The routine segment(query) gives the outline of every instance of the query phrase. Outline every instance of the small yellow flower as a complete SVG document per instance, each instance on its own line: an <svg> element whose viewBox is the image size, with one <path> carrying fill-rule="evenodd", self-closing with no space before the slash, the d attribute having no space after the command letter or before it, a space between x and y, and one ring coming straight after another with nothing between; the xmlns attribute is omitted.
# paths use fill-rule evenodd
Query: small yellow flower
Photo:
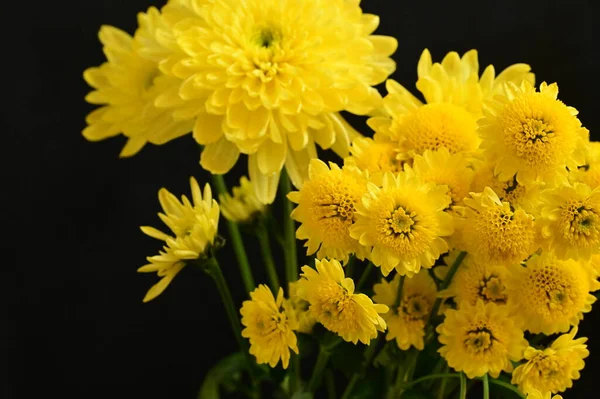
<svg viewBox="0 0 600 399"><path fill-rule="evenodd" d="M517 361L523 358L523 351L529 346L516 320L510 317L506 306L499 306L492 302L485 304L479 300L476 305L464 303L459 310L450 309L445 312L445 321L437 327L440 342L443 346L439 350L440 354L445 358L449 366L458 371L462 371L470 378L476 378L488 373L495 378L503 371L510 372L513 367L510 361Z"/></svg>
<svg viewBox="0 0 600 399"><path fill-rule="evenodd" d="M511 265L506 284L508 301L508 305L514 314L519 315L524 321L524 329L528 330L533 333L542 333L548 335L568 331L571 326L577 325L583 317L583 313L590 312L592 303L597 299L590 293L590 281L588 273L582 264L573 260L559 260L551 253L545 252L540 255L534 255L526 262L526 268L518 264Z"/></svg>
<svg viewBox="0 0 600 399"><path fill-rule="evenodd" d="M426 49L422 54L417 67L418 76L417 87L426 99L425 105L399 83L392 80L386 81L387 96L383 99L386 115L373 117L368 120L369 126L376 132L386 136L400 144L403 152L415 152L419 154L428 149L434 151L445 146L451 153L475 151L481 142L477 132L477 120L482 114L483 102L497 93L505 82L510 81L520 84L524 79L533 82L533 76L528 65L518 64L509 67L496 78L493 66L488 66L480 78L477 52L472 50L464 54L462 58L455 52L448 53L441 63L432 63L430 52Z"/></svg>
<svg viewBox="0 0 600 399"><path fill-rule="evenodd" d="M527 395L526 399L562 399L564 398L560 395L556 395L552 396L552 392L548 391L543 394L539 391L535 390L533 390Z"/></svg>
<svg viewBox="0 0 600 399"><path fill-rule="evenodd" d="M458 232L457 241L460 248L466 251L479 262L488 262L494 264L504 264L517 263L528 257L539 248L539 239L535 228L534 217L521 209L515 209L507 202L502 202L490 187L486 187L482 193L471 193L471 198L464 198L465 208L456 207L462 212L462 217L457 218Z"/></svg>
<svg viewBox="0 0 600 399"><path fill-rule="evenodd" d="M98 34L108 60L100 66L89 68L84 72L84 80L95 89L86 96L86 102L102 106L92 112L86 117L87 126L83 131L84 137L92 142L115 136L121 133L129 138L120 155L124 157L135 155L148 142L159 145L190 132L193 126L193 119L174 120L172 111L156 107L154 103L160 94L179 85L179 80L165 75L159 70L158 63L144 58L134 49L134 38L119 29L109 26L103 26ZM145 34L146 26L142 24L135 37ZM145 14L140 13L140 22L144 22ZM151 8L149 13L157 10Z"/></svg>
<svg viewBox="0 0 600 399"><path fill-rule="evenodd" d="M389 172L396 173L402 171L402 160L400 160L399 147L397 143L375 133L374 138L360 137L353 140L350 150L351 156L344 158L344 165L356 166L363 171L368 171L370 181L377 185L381 185L382 177L385 172Z"/></svg>
<svg viewBox="0 0 600 399"><path fill-rule="evenodd" d="M267 285L261 284L250 294L251 300L244 301L240 312L242 316L241 322L245 327L242 332L242 336L250 340L250 354L256 357L257 363L262 364L268 363L270 367L275 367L280 360L284 369L288 367L291 350L298 354L297 339L294 331L298 326L291 304L283 298L283 289L280 287L276 300Z"/></svg>
<svg viewBox="0 0 600 399"><path fill-rule="evenodd" d="M303 266L300 283L301 290L306 299L310 304L310 311L325 328L337 334L345 340L355 344L359 341L368 345L372 339L377 337L378 331L386 330L386 323L380 315L388 311L388 307L380 304L374 304L368 296L356 293L353 280L345 277L340 263L336 259L329 260L316 260L316 270L308 266Z"/></svg>
<svg viewBox="0 0 600 399"><path fill-rule="evenodd" d="M438 185L444 185L448 187L447 194L451 197L451 202L450 206L461 204L464 198L468 196L473 174L470 160L462 153L451 154L445 146L436 151L425 150L422 155L415 155L413 163L413 167L416 175L421 177L425 183L432 182Z"/></svg>
<svg viewBox="0 0 600 399"><path fill-rule="evenodd" d="M573 386L573 380L580 379L580 372L585 366L584 360L589 354L586 343L587 338L573 339L577 333L577 327L573 327L569 333L561 335L547 349L537 349L533 347L528 347L524 354L526 362L515 369L512 378L512 383L518 386L522 392L529 393L536 390L555 393L562 392Z"/></svg>
<svg viewBox="0 0 600 399"><path fill-rule="evenodd" d="M390 309L383 317L386 321L388 328L386 340L395 340L400 349L407 350L412 346L419 350L424 350L424 330L437 295L437 287L427 271L421 271L413 277L405 279L402 288L402 298L398 307L394 308L397 298L400 280L400 276L396 274L390 283L384 279L373 287L375 294L373 298L375 302L387 305Z"/></svg>
<svg viewBox="0 0 600 399"><path fill-rule="evenodd" d="M233 196L228 193L219 196L219 200L222 214L228 220L240 223L247 223L265 211L265 205L258 200L251 182L244 176L240 180L240 185L233 188Z"/></svg>
<svg viewBox="0 0 600 399"><path fill-rule="evenodd" d="M584 162L574 170L571 170L569 174L569 178L572 183L578 182L586 184L591 188L594 189L600 186L600 142L589 142L588 140L582 148Z"/></svg>
<svg viewBox="0 0 600 399"><path fill-rule="evenodd" d="M309 334L312 332L313 328L317 321L314 315L310 310L309 306L310 306L309 302L304 299L306 296L302 293L299 281L294 281L289 284L290 296L290 300L298 322L297 332Z"/></svg>
<svg viewBox="0 0 600 399"><path fill-rule="evenodd" d="M395 70L395 62L389 57L397 48L397 40L391 37L372 35L379 23L377 15L363 14L358 1L333 0L329 1L247 0L242 8L238 0L206 1L171 1L164 19L180 18L180 23L158 31L157 40L176 45L177 50L164 68L181 82L179 92L165 94L159 102L166 107L188 110L196 119L194 138L205 146L201 156L201 166L213 173L225 173L232 168L241 154L248 154L248 169L258 197L263 203L271 203L274 199L281 169L285 167L294 185L299 188L306 177L309 159L316 158L316 144L346 156L350 142L356 133L338 113L344 111L365 115L380 105L381 97L373 86L382 82Z"/></svg>
<svg viewBox="0 0 600 399"><path fill-rule="evenodd" d="M206 183L203 195L195 178L190 178L190 182L193 203L183 194L181 202L172 194L163 188L159 192L159 201L164 213L159 213L159 217L171 231L173 235L166 234L152 227L142 225L141 230L148 236L164 241L166 245L159 255L146 258L151 263L138 269L138 272L157 272L163 279L149 290L143 302L149 301L160 295L179 271L183 268L185 260L194 260L206 255L208 249L214 242L218 227L219 217L219 205L212 197L210 186Z"/></svg>
<svg viewBox="0 0 600 399"><path fill-rule="evenodd" d="M328 257L337 259L343 262L347 262L350 254L355 254L360 259L364 259L366 250L358 241L350 236L349 229L355 219L355 207L366 191L367 178L355 167L350 166L342 168L333 163L329 163L329 168L322 160L314 159L310 161L309 172L309 178L300 190L288 194L289 200L299 205L290 213L292 218L301 223L296 234L297 239L306 240L307 255L316 253L318 258Z"/></svg>
<svg viewBox="0 0 600 399"><path fill-rule="evenodd" d="M583 161L577 149L585 143L588 135L587 130L582 128L575 109L567 106L557 99L558 85L542 83L538 93L529 82L523 82L520 86L509 83L506 87L506 96L497 96L483 119L479 121L481 134L486 157L497 158L496 170L501 180L509 180L515 175L518 182L526 186L536 181L542 181L549 184L565 180L568 170L575 170Z"/></svg>
<svg viewBox="0 0 600 399"><path fill-rule="evenodd" d="M385 277L395 268L402 275L412 275L419 272L421 267L430 268L443 252L449 250L445 238L453 233L452 217L444 211L450 203L446 186L437 186L433 183L424 183L409 169L394 176L389 172L383 175L382 189L371 183L368 184L368 191L363 197L361 202L356 205L357 213L355 224L350 227L350 235L370 250L369 258L376 266L380 266Z"/></svg>
<svg viewBox="0 0 600 399"><path fill-rule="evenodd" d="M479 300L485 303L492 302L499 305L507 304L507 296L505 284L508 272L507 266L478 261L468 255L462 262L453 278L449 287L439 294L444 297L453 297L459 307L464 303L475 305ZM445 263L449 265L453 264L458 254L458 251L453 251L449 256L445 258Z"/></svg>
<svg viewBox="0 0 600 399"><path fill-rule="evenodd" d="M600 188L593 189L582 183L576 183L572 186L566 185L542 192L542 205L540 222L544 246L549 250L553 251L560 260L568 258L589 260L592 254L600 253Z"/></svg>

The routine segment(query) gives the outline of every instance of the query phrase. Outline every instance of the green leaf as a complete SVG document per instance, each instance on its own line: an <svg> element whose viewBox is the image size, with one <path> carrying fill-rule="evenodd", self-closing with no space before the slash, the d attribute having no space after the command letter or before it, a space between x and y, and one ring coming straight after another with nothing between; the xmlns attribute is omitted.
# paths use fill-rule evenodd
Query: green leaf
<svg viewBox="0 0 600 399"><path fill-rule="evenodd" d="M219 361L206 375L198 394L198 399L220 399L220 387L226 387L230 389L236 386L241 378L241 373L245 366L244 354L238 352L228 356Z"/></svg>

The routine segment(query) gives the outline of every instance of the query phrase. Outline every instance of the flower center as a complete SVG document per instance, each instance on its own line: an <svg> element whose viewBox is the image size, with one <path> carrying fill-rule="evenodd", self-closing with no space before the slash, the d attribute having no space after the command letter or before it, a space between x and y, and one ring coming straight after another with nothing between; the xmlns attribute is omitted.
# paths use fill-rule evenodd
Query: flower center
<svg viewBox="0 0 600 399"><path fill-rule="evenodd" d="M344 222L350 222L353 220L355 209L353 198L347 193L342 193L340 194L330 196L329 201L324 201L318 204L320 218L337 218Z"/></svg>
<svg viewBox="0 0 600 399"><path fill-rule="evenodd" d="M498 276L493 275L488 278L484 278L480 283L480 296L487 302L506 303L507 298L505 294L505 287L504 285Z"/></svg>
<svg viewBox="0 0 600 399"><path fill-rule="evenodd" d="M391 234L398 235L405 235L408 233L410 233L415 223L414 219L416 216L415 212L408 213L404 208L400 207L392 213L391 217L388 221L390 231L391 229Z"/></svg>
<svg viewBox="0 0 600 399"><path fill-rule="evenodd" d="M408 319L413 320L422 320L429 314L431 306L430 302L422 295L413 295L402 301L402 304L399 309Z"/></svg>
<svg viewBox="0 0 600 399"><path fill-rule="evenodd" d="M321 299L323 316L328 319L337 319L343 311L351 307L350 303L352 299L347 290L337 283L333 281L329 281L318 288Z"/></svg>
<svg viewBox="0 0 600 399"><path fill-rule="evenodd" d="M476 330L470 331L467 333L467 337L464 341L465 346L469 351L477 353L481 353L487 351L492 345L493 341L493 337L488 329L478 329Z"/></svg>
<svg viewBox="0 0 600 399"><path fill-rule="evenodd" d="M547 143L554 135L549 124L542 120L531 118L525 118L525 119L522 125L522 139L525 143L526 146L528 142L534 145L539 142L543 143Z"/></svg>
<svg viewBox="0 0 600 399"><path fill-rule="evenodd" d="M600 235L598 228L599 216L595 211L593 207L588 204L587 201L570 201L567 205L563 207L562 213L563 227L563 233L566 237L570 237L576 239L593 240L597 240Z"/></svg>

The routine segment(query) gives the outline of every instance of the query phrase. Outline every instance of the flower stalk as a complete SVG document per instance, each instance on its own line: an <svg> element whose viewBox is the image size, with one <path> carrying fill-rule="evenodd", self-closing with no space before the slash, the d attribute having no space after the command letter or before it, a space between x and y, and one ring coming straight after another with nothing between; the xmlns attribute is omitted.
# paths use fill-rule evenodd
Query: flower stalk
<svg viewBox="0 0 600 399"><path fill-rule="evenodd" d="M285 268L285 276L288 284L297 280L299 275L298 268L296 243L295 232L295 222L290 216L293 209L293 204L286 196L292 189L290 180L284 168L281 174L281 182L280 186L284 204L284 216L283 220L284 228L284 238L285 246L284 250Z"/></svg>
<svg viewBox="0 0 600 399"><path fill-rule="evenodd" d="M275 295L278 291L280 284L279 279L277 273L276 268L271 249L270 241L267 227L263 221L259 221L257 227L256 231L260 246L260 248L268 279L271 290Z"/></svg>

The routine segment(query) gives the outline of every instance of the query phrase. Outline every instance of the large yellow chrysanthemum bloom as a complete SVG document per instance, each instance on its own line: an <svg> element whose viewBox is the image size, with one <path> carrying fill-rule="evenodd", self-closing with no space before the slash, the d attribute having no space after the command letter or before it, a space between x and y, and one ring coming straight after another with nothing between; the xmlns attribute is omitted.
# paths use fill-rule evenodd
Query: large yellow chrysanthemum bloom
<svg viewBox="0 0 600 399"><path fill-rule="evenodd" d="M313 328L317 321L313 313L310 309L310 303L304 299L305 295L303 294L301 285L299 281L295 281L290 283L289 284L289 299L296 316L296 320L298 321L298 326L297 331L301 333L309 334L312 332Z"/></svg>
<svg viewBox="0 0 600 399"><path fill-rule="evenodd" d="M600 184L600 142L588 142L582 147L583 155L583 163L575 170L571 170L569 174L569 179L572 183L579 182L586 184L593 189L597 188Z"/></svg>
<svg viewBox="0 0 600 399"><path fill-rule="evenodd" d="M374 304L368 296L355 293L354 281L350 278L345 278L341 264L336 259L330 260L316 260L316 270L308 266L303 266L300 283L300 290L310 304L310 310L319 323L329 330L337 334L346 341L355 344L359 341L369 346L371 340L377 337L378 331L385 331L386 323L380 315L388 311L388 306L380 304Z"/></svg>
<svg viewBox="0 0 600 399"><path fill-rule="evenodd" d="M541 392L536 390L532 390L528 395L527 393L526 399L562 399L564 398L560 395L554 395L554 397L550 391L548 391L542 394Z"/></svg>
<svg viewBox="0 0 600 399"><path fill-rule="evenodd" d="M387 305L390 309L383 317L386 321L388 328L386 340L395 340L400 349L407 350L412 346L419 350L424 350L424 343L425 327L437 295L437 286L427 271L423 270L411 278L406 278L403 283L401 299L397 308L393 308L397 301L400 280L400 276L396 274L390 283L384 279L373 287L374 292L373 301Z"/></svg>
<svg viewBox="0 0 600 399"><path fill-rule="evenodd" d="M222 215L228 220L240 223L247 223L259 215L265 212L266 208L264 204L258 200L251 182L244 176L240 178L240 185L233 188L232 191L233 196L228 193L219 195L219 199Z"/></svg>
<svg viewBox="0 0 600 399"><path fill-rule="evenodd" d="M600 187L593 190L584 183L576 183L572 185L564 185L551 190L544 191L541 197L542 203L540 223L543 240L542 243L545 248L554 252L559 259L564 259L568 258L589 260L592 254L600 253Z"/></svg>
<svg viewBox="0 0 600 399"><path fill-rule="evenodd" d="M163 241L167 244L159 255L147 258L150 263L138 269L138 272L157 272L162 279L147 292L144 303L153 299L162 293L185 264L185 260L197 259L205 255L208 249L214 242L218 227L219 217L219 205L212 197L210 186L206 183L203 195L197 182L192 176L190 182L193 203L186 196L182 196L181 202L172 194L163 188L159 192L159 201L164 213L159 213L159 217L171 231L173 235L166 234L152 227L142 225L141 230L149 236Z"/></svg>
<svg viewBox="0 0 600 399"><path fill-rule="evenodd" d="M561 335L547 349L537 349L531 346L526 349L524 357L527 362L517 367L513 372L512 383L518 386L522 392L527 393L536 390L544 392L549 391L553 393L562 392L573 386L573 381L580 378L580 372L585 366L584 360L589 354L586 343L587 338L573 339L577 333L577 327L573 327L569 333Z"/></svg>
<svg viewBox="0 0 600 399"><path fill-rule="evenodd" d="M240 312L242 316L241 322L245 327L242 331L242 336L250 340L250 354L255 356L258 364L268 363L270 367L275 367L280 360L284 369L288 367L291 349L298 355L297 338L294 332L298 326L295 315L290 303L284 299L283 288L279 288L276 300L267 285L261 284L250 294L251 300L244 301Z"/></svg>
<svg viewBox="0 0 600 399"><path fill-rule="evenodd" d="M424 104L398 83L392 80L387 80L386 87L388 94L384 99L384 107L387 115L370 118L367 123L373 130L399 142L405 152L421 153L425 150L436 150L444 146L452 153L477 150L480 141L477 131L477 120L482 114L483 101L497 93L504 82L510 81L520 84L523 80L534 81L529 66L524 64L515 64L505 70L496 78L493 66L488 66L480 78L477 52L473 49L460 58L456 52L449 52L440 63L433 63L429 51L425 49L419 61L417 70L418 74L417 89L425 96L426 104Z"/></svg>
<svg viewBox="0 0 600 399"><path fill-rule="evenodd" d="M449 366L458 371L462 371L470 378L480 377L487 373L495 378L503 371L510 372L513 368L511 361L517 361L523 358L523 352L529 344L523 337L523 333L515 319L510 317L506 306L499 306L492 302L485 304L480 300L476 305L465 304L458 310L450 309L445 312L444 322L438 326L439 340L443 345L438 351L446 360Z"/></svg>
<svg viewBox="0 0 600 399"><path fill-rule="evenodd" d="M316 157L316 144L345 155L355 133L339 114L342 110L365 115L381 105L381 97L373 86L382 82L395 70L395 64L389 57L397 48L397 40L391 37L372 35L379 23L378 16L362 13L358 0L311 0L299 2L292 0L249 0L240 5L239 0L171 0L163 10L165 22L156 32L156 41L148 44L157 49L167 48L175 42L176 46L164 68L183 82L178 93L167 93L158 100L161 106L184 110L195 118L194 138L205 147L201 157L201 166L213 173L224 174L235 164L240 153L248 154L249 175L262 202L269 203L274 199L281 169L285 166L294 185L299 188L307 174L308 160Z"/></svg>
<svg viewBox="0 0 600 399"><path fill-rule="evenodd" d="M367 177L356 167L349 166L342 168L330 162L329 167L319 159L312 159L309 166L309 177L300 190L288 193L288 198L299 205L290 213L292 218L301 223L296 233L297 239L306 240L307 255L316 253L318 258L328 257L337 259L344 263L348 261L350 254L354 254L360 259L364 259L367 251L358 241L350 236L349 229L355 219L356 205L366 191Z"/></svg>
<svg viewBox="0 0 600 399"><path fill-rule="evenodd" d="M422 155L415 155L413 163L413 167L416 175L421 177L425 183L432 182L438 185L445 185L448 189L447 193L451 200L450 207L462 204L463 199L468 196L473 174L472 163L464 153L459 153L451 154L445 146L436 151L425 150Z"/></svg>
<svg viewBox="0 0 600 399"><path fill-rule="evenodd" d="M134 49L134 39L125 32L110 26L103 26L98 34L108 61L99 66L87 69L84 73L85 81L95 89L86 96L86 102L103 105L89 114L86 119L87 125L82 134L89 140L96 141L115 136L121 133L128 137L128 141L120 153L123 157L135 155L148 142L159 145L190 132L193 126L192 119L174 120L171 110L155 107L155 101L159 95L179 85L178 79L164 75L158 68L158 63L144 58ZM146 34L144 22L147 14L139 13L140 27L135 36Z"/></svg>
<svg viewBox="0 0 600 399"><path fill-rule="evenodd" d="M443 252L449 250L445 238L453 233L453 221L451 216L444 211L450 203L450 197L446 194L447 186L437 186L433 183L424 183L410 169L395 175L389 172L384 175L381 188L371 183L368 184L368 191L356 206L357 211L355 224L350 227L350 235L370 250L369 258L376 266L380 266L385 277L395 268L402 275L412 275L419 272L421 267L430 268Z"/></svg>
<svg viewBox="0 0 600 399"><path fill-rule="evenodd" d="M440 292L440 295L446 298L453 297L459 308L464 303L475 305L479 300L485 303L492 302L499 305L507 304L507 295L505 286L508 270L506 266L479 261L469 256L467 256L462 262L456 273L452 279L450 286L445 290ZM447 265L452 265L458 255L458 251L454 251L449 255L444 260ZM439 266L436 270L436 274L442 272Z"/></svg>
<svg viewBox="0 0 600 399"><path fill-rule="evenodd" d="M379 186L381 185L383 175L387 172L397 173L402 171L403 161L399 159L400 153L400 149L397 143L379 134L375 134L373 138L363 137L358 137L352 141L350 149L350 155L344 159L344 165L354 166L359 168L360 170L368 172L370 181Z"/></svg>
<svg viewBox="0 0 600 399"><path fill-rule="evenodd" d="M457 219L457 229L459 233L456 239L459 248L466 251L477 261L495 264L504 264L517 263L525 259L539 248L539 240L534 221L534 217L521 209L515 209L507 202L501 201L491 188L486 187L482 193L471 193L471 198L464 198L465 208L455 207L463 215Z"/></svg>
<svg viewBox="0 0 600 399"><path fill-rule="evenodd" d="M524 329L528 330L533 333L542 333L547 335L568 331L571 326L577 325L583 317L583 313L589 312L596 299L590 292L590 284L589 275L582 264L573 260L559 260L551 253L545 252L540 255L535 255L527 261L526 268L518 264L511 265L506 284L508 304L513 313L521 317L524 321Z"/></svg>
<svg viewBox="0 0 600 399"><path fill-rule="evenodd" d="M558 87L555 83L548 85L544 82L540 85L539 92L528 82L523 82L520 86L509 82L506 86L506 95L497 97L490 103L484 118L479 121L485 157L497 159L496 171L501 180L510 180L515 175L518 182L526 186L536 181L541 181L547 184L554 184L566 179L567 169L574 170L584 161L578 148L584 145L588 136L587 130L582 128L575 109L567 106L557 99Z"/></svg>

